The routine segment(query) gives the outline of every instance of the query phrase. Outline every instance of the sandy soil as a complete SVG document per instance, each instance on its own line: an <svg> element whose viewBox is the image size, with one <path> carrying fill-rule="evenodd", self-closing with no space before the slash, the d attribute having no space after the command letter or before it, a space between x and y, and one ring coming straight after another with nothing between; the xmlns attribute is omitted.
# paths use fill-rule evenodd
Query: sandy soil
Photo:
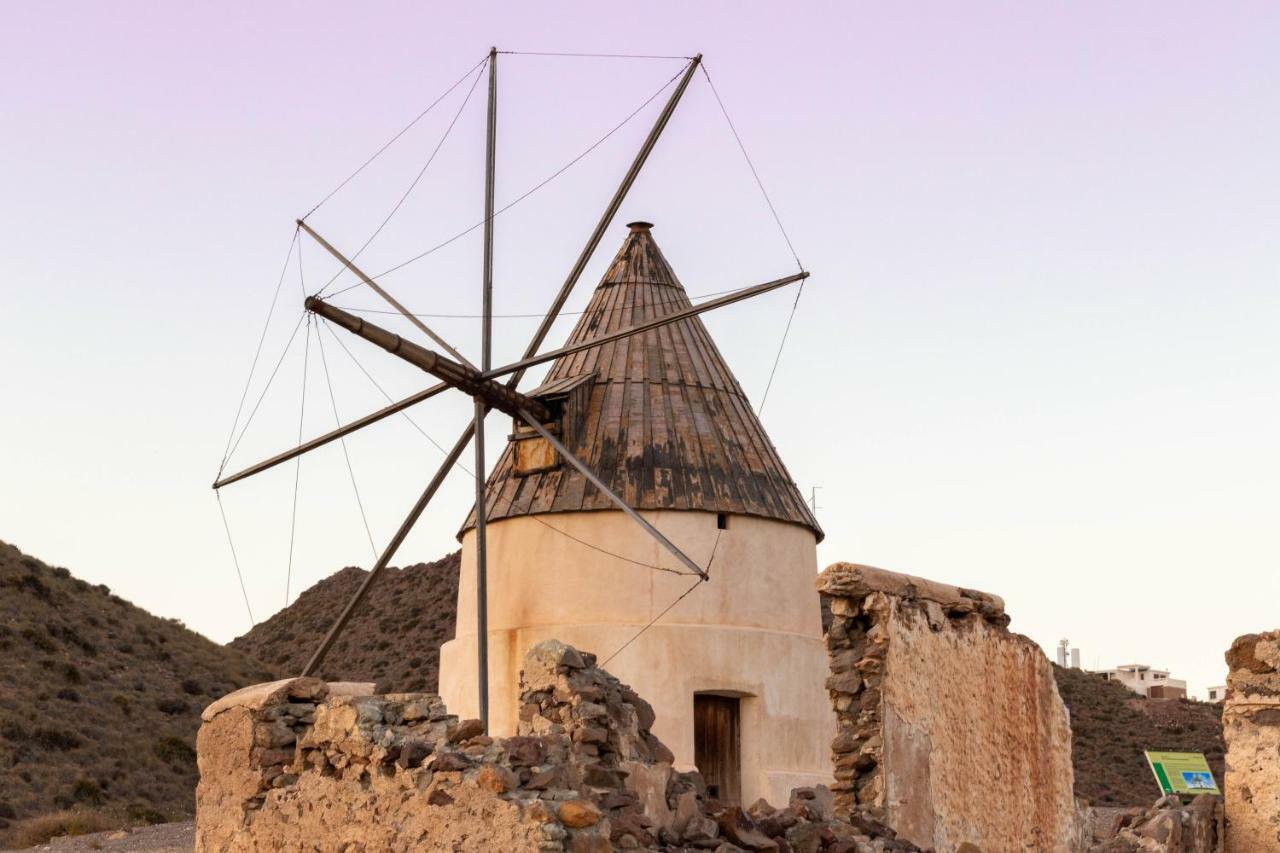
<svg viewBox="0 0 1280 853"><path fill-rule="evenodd" d="M57 853L90 853L94 851L112 851L120 853L191 853L194 847L194 822L181 822L141 827L130 831L122 830L55 839L46 844L26 849L33 851L53 851Z"/></svg>

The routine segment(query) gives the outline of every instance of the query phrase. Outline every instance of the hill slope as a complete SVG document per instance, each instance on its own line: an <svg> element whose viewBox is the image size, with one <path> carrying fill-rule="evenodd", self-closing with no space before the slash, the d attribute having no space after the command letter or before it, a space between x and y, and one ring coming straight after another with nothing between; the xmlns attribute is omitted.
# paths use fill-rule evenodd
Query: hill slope
<svg viewBox="0 0 1280 853"><path fill-rule="evenodd" d="M155 617L99 586L75 578L64 568L53 568L0 541L0 831L6 821L78 805L131 814L137 820L172 818L192 814L195 781L194 741L201 709L215 698L239 687L274 677L243 653L223 647L185 628L180 622Z"/></svg>
<svg viewBox="0 0 1280 853"><path fill-rule="evenodd" d="M1220 706L1191 700L1149 699L1138 696L1120 684L1084 671L1054 667L1059 691L1070 712L1073 737L1073 758L1076 794L1095 805L1122 806L1145 805L1159 797L1159 790L1143 755L1144 750L1204 752L1220 786L1223 780L1224 756Z"/></svg>
<svg viewBox="0 0 1280 853"><path fill-rule="evenodd" d="M456 552L429 564L385 569L322 664L319 674L328 680L376 681L380 692L435 692L438 685L439 647L454 636L460 553ZM368 573L350 566L313 585L288 607L229 644L282 673L297 674Z"/></svg>

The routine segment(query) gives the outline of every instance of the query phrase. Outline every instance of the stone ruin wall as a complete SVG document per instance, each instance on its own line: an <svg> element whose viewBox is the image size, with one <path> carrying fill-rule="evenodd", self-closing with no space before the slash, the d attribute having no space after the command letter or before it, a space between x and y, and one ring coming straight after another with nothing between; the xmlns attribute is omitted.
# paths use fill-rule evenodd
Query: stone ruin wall
<svg viewBox="0 0 1280 853"><path fill-rule="evenodd" d="M201 779L197 792L196 851L234 851L470 851L602 853L613 850L803 853L908 853L919 850L874 820L834 820L830 792L821 787L797 789L786 807L776 808L761 801L746 809L709 798L700 774L673 771L670 752L650 731L654 711L626 686L595 666L595 657L551 640L530 649L522 672L519 734L498 740L483 735L478 721L450 716L437 696L422 694L371 695L369 685L331 685L302 677L249 688L223 698L206 709L197 742Z"/></svg>
<svg viewBox="0 0 1280 853"><path fill-rule="evenodd" d="M1280 850L1280 630L1266 633L1245 635L1236 639L1225 656L1229 668L1227 697L1223 709L1224 737L1227 751L1224 790L1227 819L1227 853L1272 853Z"/></svg>
<svg viewBox="0 0 1280 853"><path fill-rule="evenodd" d="M1105 842L1086 841L1072 790L1070 733L1048 660L1030 640L1009 632L1002 602L995 596L857 565L835 564L817 579L833 617L827 635L831 673L826 684L839 722L832 748L836 785L794 790L786 806L758 802L747 808L710 799L699 773L674 770L670 751L651 733L655 713L645 700L595 665L595 657L552 640L533 647L523 663L518 735L497 740L483 735L479 722L450 716L437 696L422 694L371 695L372 686L293 679L244 689L207 707L198 740L197 851L559 851L593 853L614 850L816 853L1083 851L1102 853L1221 853L1223 812L1218 799L1204 796L1186 805L1171 797L1118 815ZM1232 804L1233 853L1277 850L1276 754L1280 754L1280 632L1238 640L1232 651L1232 699L1228 705L1228 803Z"/></svg>
<svg viewBox="0 0 1280 853"><path fill-rule="evenodd" d="M827 684L837 715L837 734L831 745L836 776L835 803L838 814L863 812L881 818L907 840L942 851L1080 850L1081 828L1074 801L1070 727L1049 662L1035 642L1007 630L1008 618L999 597L864 566L838 562L819 575L818 588L828 599L832 617L827 639L832 674Z"/></svg>

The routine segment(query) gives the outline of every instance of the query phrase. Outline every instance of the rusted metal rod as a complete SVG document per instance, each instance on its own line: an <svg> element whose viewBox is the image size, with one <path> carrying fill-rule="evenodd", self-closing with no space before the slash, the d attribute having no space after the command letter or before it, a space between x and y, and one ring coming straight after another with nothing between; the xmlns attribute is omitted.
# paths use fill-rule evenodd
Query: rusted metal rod
<svg viewBox="0 0 1280 853"><path fill-rule="evenodd" d="M542 353L510 364L484 371L480 376L490 379L510 373L522 372L531 367L574 353L679 321L783 287L808 278L810 274L804 270L796 274L741 290L719 298L660 316L619 330Z"/></svg>
<svg viewBox="0 0 1280 853"><path fill-rule="evenodd" d="M701 62L702 56L699 52L690 62L683 76L662 110L587 242L523 355L526 359L536 354L578 281L608 227L652 151ZM524 370L520 369L509 383L514 387L523 376Z"/></svg>
<svg viewBox="0 0 1280 853"><path fill-rule="evenodd" d="M592 484L690 570L705 581L709 579L708 573L691 560L687 555L659 531L638 512L615 493L583 462L566 447L529 412L521 411L519 416L542 437L550 443L563 458Z"/></svg>
<svg viewBox="0 0 1280 853"><path fill-rule="evenodd" d="M327 653L378 576L386 567L442 484L455 463L465 449L472 436L472 426L468 426L439 467L428 485L383 551L355 594L337 618L300 674L305 677L314 674Z"/></svg>
<svg viewBox="0 0 1280 853"><path fill-rule="evenodd" d="M439 383L400 401L394 403L263 461L215 481L212 486L215 490L269 469L343 437L364 427L377 422L448 390L450 386L444 383Z"/></svg>
<svg viewBox="0 0 1280 853"><path fill-rule="evenodd" d="M366 274L302 220L297 220L298 227L303 230L325 249L413 324L458 361L470 367L475 366L446 341L438 335L417 317L411 313L372 278Z"/></svg>
<svg viewBox="0 0 1280 853"><path fill-rule="evenodd" d="M318 297L307 297L306 308L438 378L445 383L515 417L522 410L531 411L541 417L549 417L549 412L543 404L519 392L484 377L481 372L473 367L460 364L350 313L326 303Z"/></svg>

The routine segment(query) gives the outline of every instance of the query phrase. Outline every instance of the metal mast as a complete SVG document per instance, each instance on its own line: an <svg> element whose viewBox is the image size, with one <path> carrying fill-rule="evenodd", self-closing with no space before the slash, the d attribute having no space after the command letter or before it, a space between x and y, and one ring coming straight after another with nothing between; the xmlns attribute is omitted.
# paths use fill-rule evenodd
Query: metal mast
<svg viewBox="0 0 1280 853"><path fill-rule="evenodd" d="M488 642L486 520L486 471L484 422L488 406L477 396L475 403L474 436L475 462L475 534L477 622L478 712L486 733L489 727ZM489 74L485 187L485 212L483 246L482 295L482 335L481 370L490 370L492 357L492 309L493 231L496 146L497 49L492 47L489 56Z"/></svg>

